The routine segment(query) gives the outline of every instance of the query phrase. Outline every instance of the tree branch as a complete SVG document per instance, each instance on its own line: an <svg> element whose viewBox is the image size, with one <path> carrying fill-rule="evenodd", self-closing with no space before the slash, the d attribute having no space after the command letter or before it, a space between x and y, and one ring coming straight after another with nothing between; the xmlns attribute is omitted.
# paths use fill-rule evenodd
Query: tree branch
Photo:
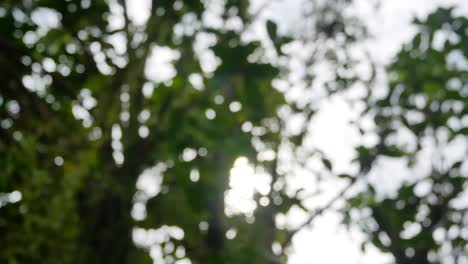
<svg viewBox="0 0 468 264"><path fill-rule="evenodd" d="M301 230L311 223L315 218L319 216L327 210L329 209L342 197L351 189L357 181L357 178L353 178L343 190L342 190L335 196L325 205L322 207L318 209L311 215L309 217L300 227L290 232L287 237L284 243L283 244L283 254L285 249L288 245L289 245L294 235L295 235Z"/></svg>

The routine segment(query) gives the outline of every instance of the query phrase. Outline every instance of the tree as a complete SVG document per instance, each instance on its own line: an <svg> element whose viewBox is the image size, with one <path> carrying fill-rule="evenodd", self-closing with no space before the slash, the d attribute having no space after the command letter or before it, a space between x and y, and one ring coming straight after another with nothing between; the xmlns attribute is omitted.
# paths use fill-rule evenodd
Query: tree
<svg viewBox="0 0 468 264"><path fill-rule="evenodd" d="M149 261L147 254L135 248L131 238L134 222L130 215L134 197L137 177L145 169L159 162L167 167L164 185L172 190L162 195L147 209L152 215L141 224L156 226L161 224L181 226L185 231L183 242L189 257L197 263L220 262L230 255L223 246L225 229L223 204L228 172L236 157L252 155L253 149L246 134L241 131L241 125L247 121L256 126L265 118L274 117L277 106L283 102L282 95L268 87L277 71L269 64L248 61L247 57L260 47L258 43L241 41L242 23L248 23L246 5L235 1L227 3L219 15L222 21L230 20L237 23L234 28L200 25L204 4L190 1L173 3L152 1L149 20L141 26L130 18L127 5L124 1L74 2L40 1L28 2L6 1L2 6L2 70L7 73L1 77L6 86L1 93L2 118L1 165L6 169L2 178L2 201L15 201L22 194L22 202L2 207L1 227L3 235L1 260L7 262L40 262L61 263L68 262L109 263ZM167 82L156 82L144 74L150 55L158 56L158 46L176 50L179 58L175 64L177 75ZM215 44L212 49L223 63L215 71L201 68L195 44L197 37L214 38ZM195 187L187 178L194 165L202 176ZM208 219L208 234L203 239L197 227L200 219ZM58 22L52 25L40 25L46 16ZM186 159L182 154L191 151L199 158Z"/></svg>
<svg viewBox="0 0 468 264"><path fill-rule="evenodd" d="M357 63L352 48L367 37L363 25L346 11L350 0L308 1L299 32L285 34L279 30L277 23L269 20L264 25L268 39L249 39L248 34L256 20L248 1L148 1L148 13L132 14L132 1L59 1L38 0L34 1L5 1L0 8L0 81L4 84L0 91L0 168L4 168L0 182L0 260L7 263L149 263L153 262L202 263L285 263L293 236L341 198L362 176L335 173L332 161L318 149L307 147L306 140L311 136L308 124L319 110L321 100L347 91L357 84L369 86L375 77L372 68L366 76L361 76L355 67ZM307 170L318 183L323 177L336 177L350 183L323 207L312 209L304 205L306 190L286 188L288 177L297 173L297 168ZM269 184L263 189L253 191L253 209L247 213L231 212L225 202L232 186L229 176L241 167L265 175ZM367 105L380 128L381 143L374 148L362 147L358 149L362 175L369 171L377 154L397 156L405 152L386 142L393 118L384 115L385 104L393 104L393 100L370 97ZM392 214L403 223L413 216L383 209L398 200L378 200L370 185L369 191L349 200L352 208L372 208L374 221ZM399 76L389 91L398 90L396 83L414 84L409 93L417 93L417 80L425 80L430 71L409 75L403 73L427 61L421 57L412 58L412 51L401 54L392 69ZM412 248L417 257L436 246L432 244L420 244L420 240L398 241L388 247L373 238L381 232L389 232L383 223L377 233L369 232L373 242L383 250L391 251L399 263L406 263L413 257L401 255L402 249ZM311 215L305 223L295 229L279 228L275 219L278 214L287 214L295 206ZM301 63L306 70L299 78L291 78L297 72L287 66L295 59L290 47L296 45L306 57ZM442 55L433 57L441 71L437 83L465 73L445 67ZM446 12L444 16L432 15L429 28L440 28L443 22L452 21ZM430 81L424 91L438 100L449 93L436 92ZM452 188L461 193L463 177L453 177ZM319 68L324 65L331 69L329 79L321 79ZM300 98L289 95L288 87L303 87ZM300 116L299 129L289 130L289 119ZM412 187L401 191L402 199L414 197ZM308 163L320 163L320 171L310 169ZM463 102L463 89L455 90L460 95L457 100ZM463 240L458 239L456 246L463 250ZM458 17L454 24L467 23ZM399 107L411 107L409 101ZM165 69L168 76L160 76Z"/></svg>
<svg viewBox="0 0 468 264"><path fill-rule="evenodd" d="M370 95L366 112L371 115L376 125L375 132L378 137L376 144L371 147L360 146L358 160L364 172L377 168L386 159L396 159L405 164L412 175L399 189L393 197L383 197L376 194L375 185L369 183L366 191L349 201L349 209L358 208L370 212L357 220L369 235L369 242L386 252L390 252L398 263L462 263L467 260L466 213L466 205L462 198L466 192L466 154L466 125L463 121L467 113L466 100L467 76L466 67L461 64L468 55L466 30L468 23L466 18L453 16L453 9L439 9L423 20L414 21L419 30L411 42L402 49L395 60L388 69L390 80L388 91L382 96ZM394 171L394 173L404 173L404 171Z"/></svg>

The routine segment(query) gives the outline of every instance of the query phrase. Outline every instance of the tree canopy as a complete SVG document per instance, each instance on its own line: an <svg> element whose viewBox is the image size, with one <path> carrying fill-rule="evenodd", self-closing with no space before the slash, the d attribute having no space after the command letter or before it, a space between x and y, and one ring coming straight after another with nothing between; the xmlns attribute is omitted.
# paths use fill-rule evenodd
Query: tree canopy
<svg viewBox="0 0 468 264"><path fill-rule="evenodd" d="M335 209L338 202L345 202L338 210L346 227L360 229L367 237L361 248L371 245L393 256L395 263L463 263L468 261L466 186L467 168L468 18L454 15L453 9L439 9L424 19L414 21L417 31L412 41L406 44L386 69L379 69L359 46L370 37L363 22L349 11L352 0L306 1L300 23L294 32L284 31L278 21L259 19L262 7L255 11L249 1L145 1L144 11L132 12L132 1L117 0L95 1L5 0L0 5L0 225L0 263L286 263L292 251L292 238L322 214ZM358 109L359 117L352 125L364 139L357 146L352 170L337 170L332 157L311 142L314 121L320 113L324 101L359 90L361 95L346 102ZM335 181L337 190L321 204L307 202L323 194L318 187L298 185L293 178L299 175L317 186L323 181ZM398 175L409 175L393 195L381 194L379 179ZM295 226L280 224L277 218L290 214L295 209L307 214L305 221ZM245 181L250 187L240 195L234 189ZM380 74L388 77L385 86L380 80Z"/></svg>
<svg viewBox="0 0 468 264"><path fill-rule="evenodd" d="M415 20L419 32L399 53L389 68L389 88L385 95L371 100L366 108L375 121L378 140L372 148L360 146L358 158L362 169L377 163L380 156L401 160L411 169L412 179L401 186L394 197L378 198L374 187L370 184L369 191L351 200L350 207L370 209L367 220L359 220L370 235L372 243L381 249L392 253L397 263L462 263L467 260L466 206L467 148L467 130L466 115L468 111L467 104L467 68L462 63L468 55L468 39L466 33L468 22L466 18L452 15L453 9L439 9L422 21Z"/></svg>

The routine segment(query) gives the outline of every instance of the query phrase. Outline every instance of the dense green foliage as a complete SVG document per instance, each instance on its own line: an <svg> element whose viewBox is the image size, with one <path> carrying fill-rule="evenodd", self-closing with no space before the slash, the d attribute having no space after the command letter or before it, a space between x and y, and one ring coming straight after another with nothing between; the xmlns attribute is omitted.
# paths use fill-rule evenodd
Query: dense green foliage
<svg viewBox="0 0 468 264"><path fill-rule="evenodd" d="M418 31L413 40L404 47L389 68L389 88L385 95L369 100L367 110L374 119L379 141L371 148L359 147L359 159L362 170L368 170L372 164L377 166L379 157L384 156L399 160L404 163L411 169L412 179L399 188L395 197L379 198L372 183L368 191L351 200L350 207L370 209L370 214L358 220L363 227L370 235L371 242L384 251L392 253L398 263L464 263L467 259L467 245L466 182L467 172L466 167L467 153L466 140L468 129L466 119L468 112L467 100L468 96L468 68L460 63L468 58L468 39L467 34L468 18L452 16L453 9L439 9L424 21L415 21ZM405 173L400 170L393 173Z"/></svg>
<svg viewBox="0 0 468 264"><path fill-rule="evenodd" d="M425 149L424 140L434 139L436 151L454 140L466 141L467 70L447 64L446 57L455 49L468 58L467 19L452 17L450 10L439 10L424 21L418 21L419 31L412 43L403 49L389 69L391 80L385 97L373 96L373 71L365 77L358 75L350 48L367 35L359 21L343 12L350 1L310 1L310 10L306 10L304 28L299 34L281 35L274 21L265 22L266 40L248 40L248 33L256 18L249 10L248 1L226 1L225 5L214 1L151 1L148 20L143 23L131 16L124 1L15 1L5 0L0 5L0 203L0 263L150 263L163 257L166 263L189 258L192 263L285 263L292 237L328 208L358 181L362 183L380 155L407 160L410 167L418 163L418 153ZM466 209L453 207L450 202L464 191L466 175L462 173L466 154L453 161L422 161L432 169L424 178L401 187L396 197L380 199L371 183L363 192L350 198L344 214L349 225L358 224L378 248L393 255L397 263L443 263L446 254L460 261L466 251ZM333 161L318 149L307 149L305 139L310 136L308 124L319 110L319 101L350 89L356 84L364 85L369 92L366 114L374 118L378 140L376 146L359 146L357 160L361 168L359 175L334 174ZM256 209L252 214L230 213L225 204L231 168L242 160L269 176L269 189L254 194ZM304 206L302 188L291 191L286 188L288 177L312 161L319 161L321 171L312 175L319 181L324 176L350 182L350 186L328 204L313 211ZM288 96L289 89L273 88L274 81L295 85L293 69L287 66L293 59L287 48L292 43L304 48L306 71L297 82L306 87L299 98ZM308 221L296 229L279 228L275 222L277 214L287 214L293 206L310 213ZM459 35L457 40L445 42L440 49L431 47L435 33L442 28ZM414 136L414 149L391 139L392 135L403 129L409 130ZM422 222L422 231L409 239L399 234L414 221ZM324 63L334 70L324 82L313 66ZM457 227L458 235L436 240L432 233ZM291 132L287 129L291 116L302 116L300 131ZM174 74L162 81L150 74L173 68ZM429 181L432 189L421 196L415 189L422 181ZM351 210L371 210L366 217L358 219L349 215ZM162 65L153 62L168 53L175 54L173 60ZM211 43L200 49L200 39ZM210 14L218 23L205 22ZM448 242L450 251L440 249ZM272 153L271 158L262 158L264 153Z"/></svg>

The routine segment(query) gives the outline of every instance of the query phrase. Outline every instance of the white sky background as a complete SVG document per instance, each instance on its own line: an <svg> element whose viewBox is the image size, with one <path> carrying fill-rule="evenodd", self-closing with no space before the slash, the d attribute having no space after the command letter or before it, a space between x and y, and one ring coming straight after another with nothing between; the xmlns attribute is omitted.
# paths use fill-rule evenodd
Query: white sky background
<svg viewBox="0 0 468 264"><path fill-rule="evenodd" d="M360 246L365 239L358 230L348 230L340 224L340 213L329 212L319 217L313 222L313 226L300 232L294 237L289 262L293 264L325 263L330 264L353 263L360 264L391 263L392 259L389 255L383 254L371 246L367 247L366 253L362 252ZM356 0L355 12L358 16L364 19L374 37L365 44L375 62L382 66L389 63L404 42L410 40L414 33L414 29L410 24L415 15L421 18L433 11L439 6L446 6L457 5L461 13L468 14L468 1L462 0L401 0L381 1L381 5L377 11L369 5L375 1L363 0ZM336 97L323 103L320 112L313 122L313 144L321 148L333 162L340 172L349 169L350 162L354 155L353 148L357 141L352 137L357 136L355 129L348 125L348 121L355 118L356 112L351 110L342 97ZM270 3L267 8L260 15L259 19L272 18L279 23L280 30L287 30L294 27L300 17L302 0L277 0ZM226 200L228 206L234 204L248 204L238 210L247 212L254 209L255 205L247 201L259 186L250 186L252 181L244 180L248 175L253 176L250 167L237 169L239 177L232 172L231 178L232 187L238 191L229 191ZM149 15L145 5L148 1L143 0L133 1L127 1L130 11L130 15L137 24L144 24ZM296 226L302 223L308 215L299 210L295 210L286 217L288 225ZM339 191L343 183L330 181L326 185L327 197ZM391 192L398 185L381 182L380 186L389 187L382 192ZM262 6L265 0L253 0L253 9ZM164 71L169 64L163 62L159 67L152 67ZM313 208L318 202L306 202L307 206ZM258 28L259 34L265 34L264 28ZM243 198L247 197L245 203L238 202ZM304 184L301 180L297 179L297 184ZM148 75L158 75L158 73L148 73ZM320 199L324 204L327 199ZM260 22L258 27L264 27ZM403 181L404 177L398 181Z"/></svg>

